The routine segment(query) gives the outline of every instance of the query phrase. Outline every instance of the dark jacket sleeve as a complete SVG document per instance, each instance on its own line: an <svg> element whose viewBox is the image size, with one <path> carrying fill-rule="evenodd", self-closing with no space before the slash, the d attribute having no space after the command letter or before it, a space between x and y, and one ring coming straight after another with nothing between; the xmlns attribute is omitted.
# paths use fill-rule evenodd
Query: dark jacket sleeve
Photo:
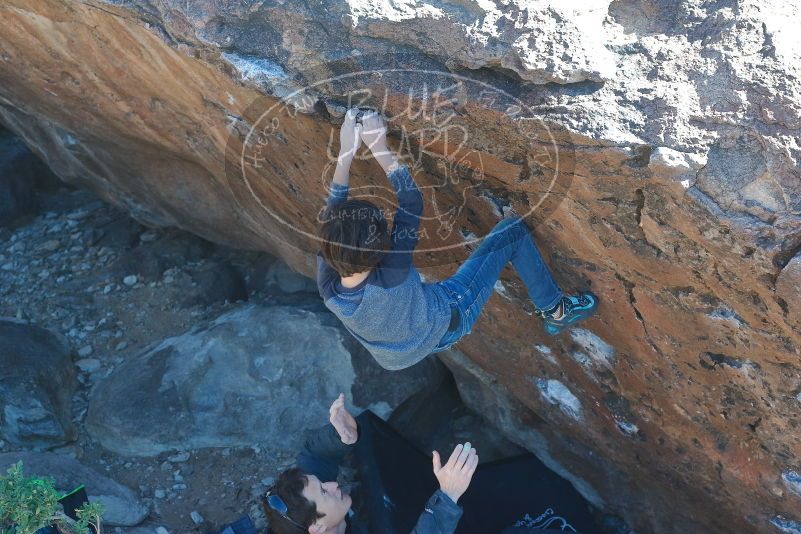
<svg viewBox="0 0 801 534"><path fill-rule="evenodd" d="M341 440L335 429L329 424L322 428L308 432L303 448L296 458L296 464L307 474L313 474L323 482L334 481L337 477L339 467L347 453L353 449L354 445L345 445Z"/></svg>
<svg viewBox="0 0 801 534"><path fill-rule="evenodd" d="M462 515L462 509L440 490L437 490L428 501L411 534L452 534L456 529L458 522Z"/></svg>
<svg viewBox="0 0 801 534"><path fill-rule="evenodd" d="M321 253L318 253L316 258L317 262L316 281L319 293L324 301L331 297L333 292L333 284L340 279L339 273L326 262Z"/></svg>
<svg viewBox="0 0 801 534"><path fill-rule="evenodd" d="M326 203L325 212L329 212L337 206L347 200L349 193L349 186L335 183L332 183Z"/></svg>
<svg viewBox="0 0 801 534"><path fill-rule="evenodd" d="M398 202L398 208L395 215L391 235L391 251L383 262L385 267L396 269L409 267L412 263L412 255L419 239L420 220L423 212L423 199L407 165L400 165L387 175L396 194Z"/></svg>

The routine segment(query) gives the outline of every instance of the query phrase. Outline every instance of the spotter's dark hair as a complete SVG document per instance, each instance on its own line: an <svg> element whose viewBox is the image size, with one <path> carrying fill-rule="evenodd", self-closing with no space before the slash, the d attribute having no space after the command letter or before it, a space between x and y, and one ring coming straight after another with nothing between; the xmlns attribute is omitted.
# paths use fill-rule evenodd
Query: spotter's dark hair
<svg viewBox="0 0 801 534"><path fill-rule="evenodd" d="M269 532L276 534L298 534L302 532L308 532L308 527L325 514L318 513L315 503L305 498L302 493L308 482L308 476L299 468L295 467L286 470L280 474L277 481L271 488L272 493L277 495L283 500L287 507L287 516L298 524L307 527L303 531L296 525L287 520L269 506L266 495L262 496L261 503L269 523Z"/></svg>

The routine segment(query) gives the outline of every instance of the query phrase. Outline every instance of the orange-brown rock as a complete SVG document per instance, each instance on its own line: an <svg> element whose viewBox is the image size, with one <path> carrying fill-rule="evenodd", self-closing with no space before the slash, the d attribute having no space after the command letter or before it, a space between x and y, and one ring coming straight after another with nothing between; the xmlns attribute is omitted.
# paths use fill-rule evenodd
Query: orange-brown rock
<svg viewBox="0 0 801 534"><path fill-rule="evenodd" d="M0 120L20 135L65 181L89 187L149 225L176 225L220 243L277 253L299 271L313 276L314 230L338 146L338 122L354 90L370 89L366 103L388 115L393 146L410 158L426 199L424 230L416 260L427 278L446 277L506 210L526 215L559 283L567 290L591 288L603 300L597 318L553 339L544 336L518 277L508 270L470 337L447 357L470 404L570 479L592 502L624 517L638 532L801 532L801 415L801 305L799 301L801 224L799 48L790 30L799 8L782 4L766 14L755 6L621 0L584 10L508 3L415 3L382 11L356 2L316 8L289 2L133 2L6 0L0 7ZM352 190L392 205L379 167L367 157L352 166ZM453 102L443 102L422 87L445 89L453 83ZM439 122L430 104L442 102L448 122Z"/></svg>

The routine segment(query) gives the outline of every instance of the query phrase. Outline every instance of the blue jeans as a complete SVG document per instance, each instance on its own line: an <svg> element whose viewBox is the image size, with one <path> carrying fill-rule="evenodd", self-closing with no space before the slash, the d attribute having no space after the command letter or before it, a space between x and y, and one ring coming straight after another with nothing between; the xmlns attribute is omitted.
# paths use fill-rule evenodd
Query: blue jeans
<svg viewBox="0 0 801 534"><path fill-rule="evenodd" d="M563 296L562 290L558 287L532 239L529 228L521 218L511 218L500 221L484 239L481 244L459 268L453 276L438 283L449 297L451 306L458 308L461 317L458 326L454 331L446 333L433 352L439 352L448 348L470 333L481 311L494 290L494 286L507 262L511 261L515 269L527 288L529 295L537 310L548 310L556 306Z"/></svg>

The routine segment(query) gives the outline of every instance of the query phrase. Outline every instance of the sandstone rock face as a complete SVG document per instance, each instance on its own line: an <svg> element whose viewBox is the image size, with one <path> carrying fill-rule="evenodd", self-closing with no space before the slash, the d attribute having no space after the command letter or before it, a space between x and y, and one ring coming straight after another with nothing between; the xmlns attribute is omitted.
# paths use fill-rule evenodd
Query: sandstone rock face
<svg viewBox="0 0 801 534"><path fill-rule="evenodd" d="M42 328L13 320L1 319L0 324L0 424L0 437L16 445L41 448L62 445L76 438L70 411L70 401L76 386L76 377L69 346L64 339Z"/></svg>
<svg viewBox="0 0 801 534"><path fill-rule="evenodd" d="M789 321L797 327L801 326L801 253L792 258L781 271L777 279L776 286L777 294L781 296L783 310Z"/></svg>
<svg viewBox="0 0 801 534"><path fill-rule="evenodd" d="M503 427L514 437L523 428L539 429L537 451L544 450L608 510L623 515L638 532L760 532L801 527L798 494L787 488L801 456L797 254L801 246L800 48L798 6L778 0L769 3L629 0L589 2L573 7L524 2L409 2L376 9L364 1L327 5L287 2L62 2L10 0L0 6L0 120L24 138L64 180L89 187L150 225L176 225L230 246L271 250L301 272L313 275L314 227L336 154L337 125L348 104L363 103L388 115L392 146L408 155L427 202L417 263L428 278L446 277L502 214L512 210L527 217L559 283L567 290L591 287L602 299L600 314L577 331L544 338L517 277L506 273L471 336L458 346L478 383L492 382L509 408ZM391 205L378 165L359 158L352 167L352 190ZM490 396L475 405L489 416L496 411Z"/></svg>
<svg viewBox="0 0 801 534"><path fill-rule="evenodd" d="M104 506L103 523L113 526L133 526L142 522L150 512L148 506L142 502L130 488L126 487L88 467L71 457L54 453L13 452L0 454L0 468L4 472L9 467L19 461L23 461L23 468L26 476L49 477L53 478L56 489L65 493L84 485L90 502L99 502Z"/></svg>

